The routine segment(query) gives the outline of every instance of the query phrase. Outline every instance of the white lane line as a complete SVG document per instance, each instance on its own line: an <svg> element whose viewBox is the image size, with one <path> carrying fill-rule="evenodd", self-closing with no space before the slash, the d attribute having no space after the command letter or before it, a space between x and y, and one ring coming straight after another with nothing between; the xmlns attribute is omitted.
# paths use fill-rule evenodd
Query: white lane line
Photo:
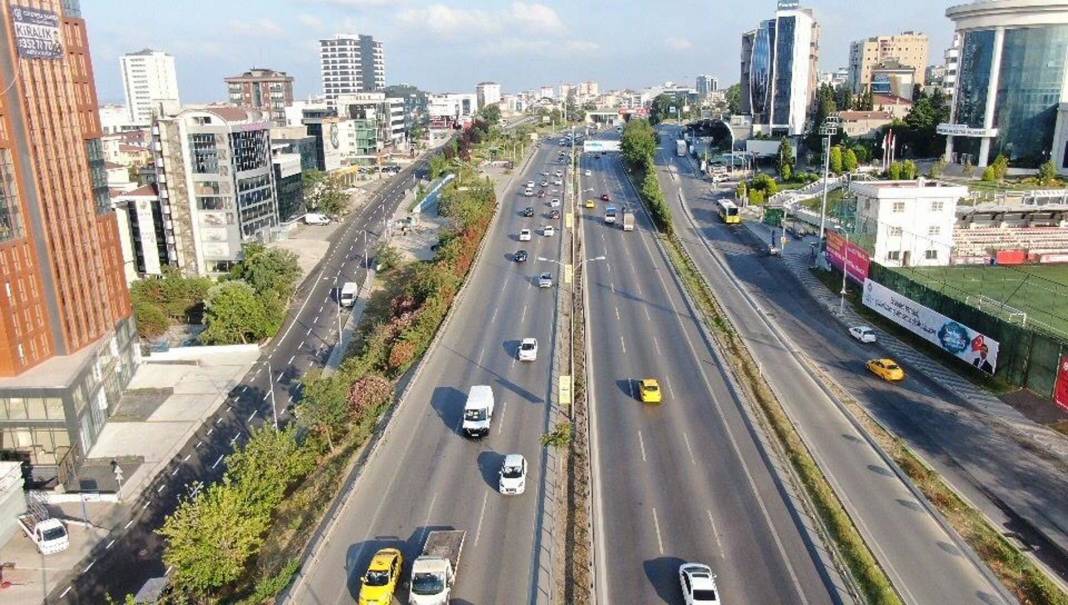
<svg viewBox="0 0 1068 605"><path fill-rule="evenodd" d="M165 486L165 484L161 484L157 489L157 493L160 493L163 489Z"/></svg>
<svg viewBox="0 0 1068 605"><path fill-rule="evenodd" d="M300 349L304 348L306 341L307 340L302 340L299 346L297 347Z"/></svg>
<svg viewBox="0 0 1068 605"><path fill-rule="evenodd" d="M495 321L499 308L500 307L496 308L495 308L493 313L491 317L490 323L492 323Z"/></svg>
<svg viewBox="0 0 1068 605"><path fill-rule="evenodd" d="M639 429L638 436L641 455L643 462L647 461L642 433Z"/></svg>
<svg viewBox="0 0 1068 605"><path fill-rule="evenodd" d="M312 332L313 327L309 327L307 331L306 332L306 336L310 335Z"/></svg>
<svg viewBox="0 0 1068 605"><path fill-rule="evenodd" d="M70 585L62 592L59 598L61 599L65 597L72 589L74 585Z"/></svg>
<svg viewBox="0 0 1068 605"><path fill-rule="evenodd" d="M231 439L229 442L232 445L239 439L240 435L240 433L236 433Z"/></svg>
<svg viewBox="0 0 1068 605"><path fill-rule="evenodd" d="M211 436L214 430L214 427L212 427L207 434L207 436Z"/></svg>
<svg viewBox="0 0 1068 605"><path fill-rule="evenodd" d="M507 407L507 399L502 404L502 408L501 412L499 416L498 425L498 434L502 434L504 425L503 421L503 417L506 411Z"/></svg>
<svg viewBox="0 0 1068 605"><path fill-rule="evenodd" d="M660 346L657 338L654 335L654 345L657 352L658 356L662 356L662 354Z"/></svg>
<svg viewBox="0 0 1068 605"><path fill-rule="evenodd" d="M624 339L622 335L620 335L620 339L622 352L624 354L626 354L626 348Z"/></svg>
<svg viewBox="0 0 1068 605"><path fill-rule="evenodd" d="M692 449L686 433L684 431L683 435L684 443L692 463L692 464L697 465L696 460Z"/></svg>
<svg viewBox="0 0 1068 605"><path fill-rule="evenodd" d="M319 320L320 315L319 314L315 314L317 315L314 318L313 323L317 323Z"/></svg>
<svg viewBox="0 0 1068 605"><path fill-rule="evenodd" d="M280 372L276 381L276 382L281 383L284 376L284 372Z"/></svg>
<svg viewBox="0 0 1068 605"><path fill-rule="evenodd" d="M621 321L621 319L619 311L618 306L615 306L614 308L615 314L617 321Z"/></svg>
<svg viewBox="0 0 1068 605"><path fill-rule="evenodd" d="M295 358L295 354L292 356L291 356L287 363L287 365L292 365Z"/></svg>
<svg viewBox="0 0 1068 605"><path fill-rule="evenodd" d="M657 513L655 507L653 507L652 512L658 545L659 550L659 554L664 555L664 550L658 518Z"/></svg>
<svg viewBox="0 0 1068 605"><path fill-rule="evenodd" d="M116 540L114 539L113 539L105 546L105 550L108 550L115 544Z"/></svg>
<svg viewBox="0 0 1068 605"><path fill-rule="evenodd" d="M706 509L706 513L713 533L720 556L723 557L724 555L722 545L720 540L719 533L716 528L711 511Z"/></svg>
<svg viewBox="0 0 1068 605"><path fill-rule="evenodd" d="M246 420L246 424L250 423L254 417L255 417L258 412L258 410L254 410L248 417Z"/></svg>
<svg viewBox="0 0 1068 605"><path fill-rule="evenodd" d="M323 305L321 305L317 312L317 313L321 313L324 309L325 305L324 303Z"/></svg>
<svg viewBox="0 0 1068 605"><path fill-rule="evenodd" d="M186 462L191 458L191 454L192 453L188 454L182 459L182 462Z"/></svg>
<svg viewBox="0 0 1068 605"><path fill-rule="evenodd" d="M96 560L94 559L83 571L82 573L87 573L95 564Z"/></svg>
<svg viewBox="0 0 1068 605"><path fill-rule="evenodd" d="M134 520L130 519L125 525L123 529L125 530L129 528L134 522Z"/></svg>
<svg viewBox="0 0 1068 605"><path fill-rule="evenodd" d="M480 537L484 514L485 512L488 499L488 492L485 492L480 513L477 527L476 531L475 542L476 547Z"/></svg>
<svg viewBox="0 0 1068 605"><path fill-rule="evenodd" d="M643 305L643 310L647 318L647 321L652 321L649 310L648 305L644 306Z"/></svg>
<svg viewBox="0 0 1068 605"><path fill-rule="evenodd" d="M220 455L219 457L211 467L211 470L215 468L223 461L224 455Z"/></svg>
<svg viewBox="0 0 1068 605"><path fill-rule="evenodd" d="M525 303L522 311L521 322L521 323L525 322L525 318L527 311L527 306Z"/></svg>
<svg viewBox="0 0 1068 605"><path fill-rule="evenodd" d="M485 350L485 346L484 346L480 349L479 358L479 365L482 365L484 357Z"/></svg>
<svg viewBox="0 0 1068 605"><path fill-rule="evenodd" d="M197 445L196 443L195 448L199 448L203 443L203 441L202 440L198 440Z"/></svg>
<svg viewBox="0 0 1068 605"><path fill-rule="evenodd" d="M613 280L610 280L610 289L614 295L616 292L616 291Z"/></svg>

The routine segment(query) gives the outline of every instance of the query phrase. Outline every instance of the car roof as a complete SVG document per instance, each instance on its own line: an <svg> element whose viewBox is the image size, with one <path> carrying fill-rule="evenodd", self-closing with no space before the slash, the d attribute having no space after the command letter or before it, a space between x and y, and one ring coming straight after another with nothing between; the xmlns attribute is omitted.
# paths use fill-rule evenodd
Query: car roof
<svg viewBox="0 0 1068 605"><path fill-rule="evenodd" d="M374 556L368 568L370 570L387 570L396 556L400 555L400 550L393 548L385 548L378 551Z"/></svg>
<svg viewBox="0 0 1068 605"><path fill-rule="evenodd" d="M523 345L524 344L529 344L527 343L533 344L537 344L537 342L536 338L530 337L526 338L525 338L521 341Z"/></svg>
<svg viewBox="0 0 1068 605"><path fill-rule="evenodd" d="M712 572L711 568L703 564L695 563L686 563L680 569L689 576L694 589L716 589L715 576Z"/></svg>
<svg viewBox="0 0 1068 605"><path fill-rule="evenodd" d="M543 272L542 274L541 272L541 277L551 277L551 273L547 272Z"/></svg>
<svg viewBox="0 0 1068 605"><path fill-rule="evenodd" d="M658 382L656 379L650 378L646 378L641 381L642 386L658 386Z"/></svg>
<svg viewBox="0 0 1068 605"><path fill-rule="evenodd" d="M521 466L525 460L522 454L509 454L504 457L503 466Z"/></svg>

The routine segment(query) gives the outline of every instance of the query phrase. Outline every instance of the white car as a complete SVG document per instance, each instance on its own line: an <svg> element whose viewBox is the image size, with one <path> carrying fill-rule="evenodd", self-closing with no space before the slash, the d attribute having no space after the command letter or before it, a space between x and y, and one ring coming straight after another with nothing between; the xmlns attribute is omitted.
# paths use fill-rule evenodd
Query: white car
<svg viewBox="0 0 1068 605"><path fill-rule="evenodd" d="M536 338L526 338L521 341L517 355L519 361L537 361L538 344Z"/></svg>
<svg viewBox="0 0 1068 605"><path fill-rule="evenodd" d="M328 216L318 213L307 213L304 217L305 224L312 225L326 225L330 224L331 220Z"/></svg>
<svg viewBox="0 0 1068 605"><path fill-rule="evenodd" d="M558 198L552 198L549 203L550 208L556 208L560 207L561 203L560 199Z"/></svg>
<svg viewBox="0 0 1068 605"><path fill-rule="evenodd" d="M534 195L534 190L529 188L524 191L524 196L527 197L533 197Z"/></svg>
<svg viewBox="0 0 1068 605"><path fill-rule="evenodd" d="M698 563L685 563L679 567L679 578L685 605L720 605L720 601L714 574L708 566Z"/></svg>
<svg viewBox="0 0 1068 605"><path fill-rule="evenodd" d="M561 171L560 170L556 170L558 171L555 171L554 176L558 178L562 178L563 175Z"/></svg>
<svg viewBox="0 0 1068 605"><path fill-rule="evenodd" d="M528 189L533 189L536 185L535 181L531 180L526 183L525 188Z"/></svg>
<svg viewBox="0 0 1068 605"><path fill-rule="evenodd" d="M588 169L584 171L584 176L588 177L591 176L592 176L592 174L591 170Z"/></svg>
<svg viewBox="0 0 1068 605"><path fill-rule="evenodd" d="M877 339L875 331L871 328L866 326L854 326L849 329L849 332L854 338L863 343L875 343Z"/></svg>
<svg viewBox="0 0 1068 605"><path fill-rule="evenodd" d="M544 226L542 230L543 236L552 236L555 234L555 230L553 226L549 225L550 226Z"/></svg>
<svg viewBox="0 0 1068 605"><path fill-rule="evenodd" d="M499 472L499 492L504 495L520 495L524 493L527 468L525 457L520 454L508 454L505 457Z"/></svg>
<svg viewBox="0 0 1068 605"><path fill-rule="evenodd" d="M520 241L531 241L532 237L532 233L530 229L521 229L518 236Z"/></svg>
<svg viewBox="0 0 1068 605"><path fill-rule="evenodd" d="M545 272L546 273L541 273L538 279L538 288L548 288L552 287L552 277L551 273Z"/></svg>

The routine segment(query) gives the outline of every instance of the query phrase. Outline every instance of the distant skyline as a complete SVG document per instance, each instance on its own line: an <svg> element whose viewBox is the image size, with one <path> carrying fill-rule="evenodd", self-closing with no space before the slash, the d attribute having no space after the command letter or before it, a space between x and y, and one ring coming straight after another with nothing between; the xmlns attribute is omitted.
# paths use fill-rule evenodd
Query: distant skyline
<svg viewBox="0 0 1068 605"><path fill-rule="evenodd" d="M736 1L682 0L668 4L643 0L622 4L605 0L526 2L471 0L464 2L421 2L414 0L257 0L252 14L248 3L224 0L129 4L112 0L94 0L81 5L88 29L100 102L124 102L118 58L124 53L151 47L175 56L181 97L187 104L226 99L225 78L258 66L276 69L294 75L296 99L321 92L317 41L339 32L369 34L384 43L387 84L409 83L430 91L472 92L479 81L498 81L506 93L547 85L595 80L603 89L638 88L669 81L693 86L697 74L713 74L724 88L739 80L740 35L774 14L776 0ZM914 29L930 36L929 64L939 64L952 36L952 24L945 16L945 9L964 0L899 0L879 13L854 0L810 0L801 6L813 9L822 29L820 70L827 71L847 65L850 41Z"/></svg>

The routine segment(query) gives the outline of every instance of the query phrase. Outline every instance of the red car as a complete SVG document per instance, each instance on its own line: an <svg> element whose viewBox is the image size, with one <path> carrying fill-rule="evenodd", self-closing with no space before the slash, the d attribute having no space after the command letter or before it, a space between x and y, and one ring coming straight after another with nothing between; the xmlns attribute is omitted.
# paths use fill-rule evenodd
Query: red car
<svg viewBox="0 0 1068 605"><path fill-rule="evenodd" d="M601 195L601 200L606 202L611 201L610 195L606 193Z"/></svg>

